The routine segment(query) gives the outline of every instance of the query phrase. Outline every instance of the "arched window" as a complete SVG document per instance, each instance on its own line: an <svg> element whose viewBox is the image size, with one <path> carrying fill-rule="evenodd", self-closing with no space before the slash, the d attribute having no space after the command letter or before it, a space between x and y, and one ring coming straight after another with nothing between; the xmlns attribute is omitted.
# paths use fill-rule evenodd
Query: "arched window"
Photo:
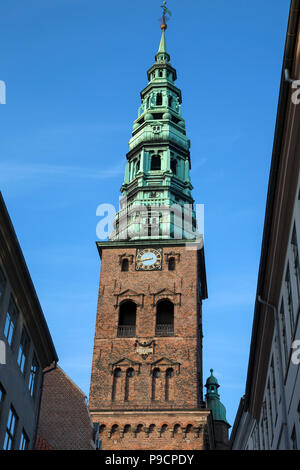
<svg viewBox="0 0 300 470"><path fill-rule="evenodd" d="M176 258L172 257L170 259L169 257L168 264L168 270L170 271L174 271L175 269L175 264L176 266L175 259Z"/></svg>
<svg viewBox="0 0 300 470"><path fill-rule="evenodd" d="M115 401L116 397L119 396L121 381L121 370L122 369L118 368L114 370L113 382L112 391L112 401Z"/></svg>
<svg viewBox="0 0 300 470"><path fill-rule="evenodd" d="M160 155L153 155L151 159L151 170L154 171L159 171L161 168L161 159Z"/></svg>
<svg viewBox="0 0 300 470"><path fill-rule="evenodd" d="M193 428L193 425L192 424L188 424L185 429L185 435L186 435L191 432L192 432Z"/></svg>
<svg viewBox="0 0 300 470"><path fill-rule="evenodd" d="M175 176L177 173L177 159L173 158L171 160L171 170Z"/></svg>
<svg viewBox="0 0 300 470"><path fill-rule="evenodd" d="M174 435L178 434L180 430L180 426L179 424L175 424L173 430L173 435Z"/></svg>
<svg viewBox="0 0 300 470"><path fill-rule="evenodd" d="M129 262L127 258L126 258L122 260L121 271L126 272L129 270Z"/></svg>
<svg viewBox="0 0 300 470"><path fill-rule="evenodd" d="M157 400L159 397L159 387L161 380L161 372L159 368L155 368L152 373L152 400Z"/></svg>
<svg viewBox="0 0 300 470"><path fill-rule="evenodd" d="M165 380L165 401L169 401L170 400L171 392L170 394L171 390L172 379L174 375L174 371L172 368L168 368L166 371Z"/></svg>
<svg viewBox="0 0 300 470"><path fill-rule="evenodd" d="M148 433L149 434L153 433L155 428L155 424L152 424L149 426Z"/></svg>
<svg viewBox="0 0 300 470"><path fill-rule="evenodd" d="M171 96L169 96L168 100L168 104L171 109L172 107L173 101L173 97Z"/></svg>
<svg viewBox="0 0 300 470"><path fill-rule="evenodd" d="M158 302L156 312L156 336L172 336L174 333L174 304L169 300L163 300Z"/></svg>
<svg viewBox="0 0 300 470"><path fill-rule="evenodd" d="M162 425L160 432L160 438L165 432L166 434L167 428L168 430L168 426L167 424L163 424L165 425Z"/></svg>
<svg viewBox="0 0 300 470"><path fill-rule="evenodd" d="M162 70L159 70L159 77L163 77L163 74Z"/></svg>
<svg viewBox="0 0 300 470"><path fill-rule="evenodd" d="M124 436L124 435L129 433L131 430L131 426L130 424L126 424L124 427L123 432L123 438Z"/></svg>
<svg viewBox="0 0 300 470"><path fill-rule="evenodd" d="M156 98L156 105L158 106L162 105L162 93L157 93Z"/></svg>
<svg viewBox="0 0 300 470"><path fill-rule="evenodd" d="M114 424L111 429L110 434L110 436L114 435L118 430L119 426L116 424Z"/></svg>
<svg viewBox="0 0 300 470"><path fill-rule="evenodd" d="M131 385L132 378L134 377L134 369L132 368L128 368L126 372L125 389L125 394L124 401L128 401L129 400Z"/></svg>
<svg viewBox="0 0 300 470"><path fill-rule="evenodd" d="M143 424L138 424L135 431L135 435L137 438L137 435L143 431Z"/></svg>
<svg viewBox="0 0 300 470"><path fill-rule="evenodd" d="M136 304L132 301L128 300L123 302L120 306L119 316L118 337L134 337L136 328Z"/></svg>

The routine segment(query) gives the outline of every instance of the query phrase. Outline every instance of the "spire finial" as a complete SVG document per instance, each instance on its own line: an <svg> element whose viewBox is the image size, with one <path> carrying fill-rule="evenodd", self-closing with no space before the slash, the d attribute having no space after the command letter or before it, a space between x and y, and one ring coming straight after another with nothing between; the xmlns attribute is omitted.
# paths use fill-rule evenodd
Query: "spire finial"
<svg viewBox="0 0 300 470"><path fill-rule="evenodd" d="M167 28L167 24L166 24L169 19L169 18L167 15L171 16L172 15L171 11L167 8L166 4L167 4L166 0L164 0L162 5L161 6L161 7L163 11L163 15L161 19L162 22L161 27L161 28L164 32Z"/></svg>
<svg viewBox="0 0 300 470"><path fill-rule="evenodd" d="M211 375L213 375L213 369L212 368L210 369Z"/></svg>

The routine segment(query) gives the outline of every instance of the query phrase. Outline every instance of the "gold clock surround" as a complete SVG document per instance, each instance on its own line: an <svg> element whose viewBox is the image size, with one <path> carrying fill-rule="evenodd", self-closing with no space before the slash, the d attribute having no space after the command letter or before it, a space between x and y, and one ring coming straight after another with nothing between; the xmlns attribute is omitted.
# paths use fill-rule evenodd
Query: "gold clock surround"
<svg viewBox="0 0 300 470"><path fill-rule="evenodd" d="M136 266L135 266L137 271L148 271L161 270L162 268L162 248L146 248L142 249L137 249L136 254ZM154 263L152 264L147 264L143 263L143 255L150 253L154 255L155 255L156 259Z"/></svg>

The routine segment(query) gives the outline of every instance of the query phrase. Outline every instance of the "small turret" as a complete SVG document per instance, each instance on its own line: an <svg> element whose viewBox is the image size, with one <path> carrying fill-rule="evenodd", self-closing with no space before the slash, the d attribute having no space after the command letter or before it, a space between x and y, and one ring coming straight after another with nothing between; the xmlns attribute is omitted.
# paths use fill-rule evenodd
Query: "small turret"
<svg viewBox="0 0 300 470"><path fill-rule="evenodd" d="M207 390L205 397L206 399L206 404L207 408L211 409L212 413L212 417L214 425L216 449L228 449L228 431L231 426L227 421L226 416L226 410L225 406L221 403L219 394L218 389L220 386L217 379L213 374L213 369L210 369L211 375L207 379L205 386Z"/></svg>

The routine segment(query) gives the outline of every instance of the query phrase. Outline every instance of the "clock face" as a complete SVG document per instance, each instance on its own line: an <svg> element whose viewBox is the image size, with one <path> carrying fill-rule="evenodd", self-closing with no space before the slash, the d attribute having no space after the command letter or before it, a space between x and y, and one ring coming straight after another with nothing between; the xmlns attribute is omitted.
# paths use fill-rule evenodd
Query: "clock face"
<svg viewBox="0 0 300 470"><path fill-rule="evenodd" d="M149 270L147 271L154 270L161 270L162 266L162 249L156 249L152 248L146 249L148 248L144 249L137 249L136 258L136 270L144 270L142 271Z"/></svg>

